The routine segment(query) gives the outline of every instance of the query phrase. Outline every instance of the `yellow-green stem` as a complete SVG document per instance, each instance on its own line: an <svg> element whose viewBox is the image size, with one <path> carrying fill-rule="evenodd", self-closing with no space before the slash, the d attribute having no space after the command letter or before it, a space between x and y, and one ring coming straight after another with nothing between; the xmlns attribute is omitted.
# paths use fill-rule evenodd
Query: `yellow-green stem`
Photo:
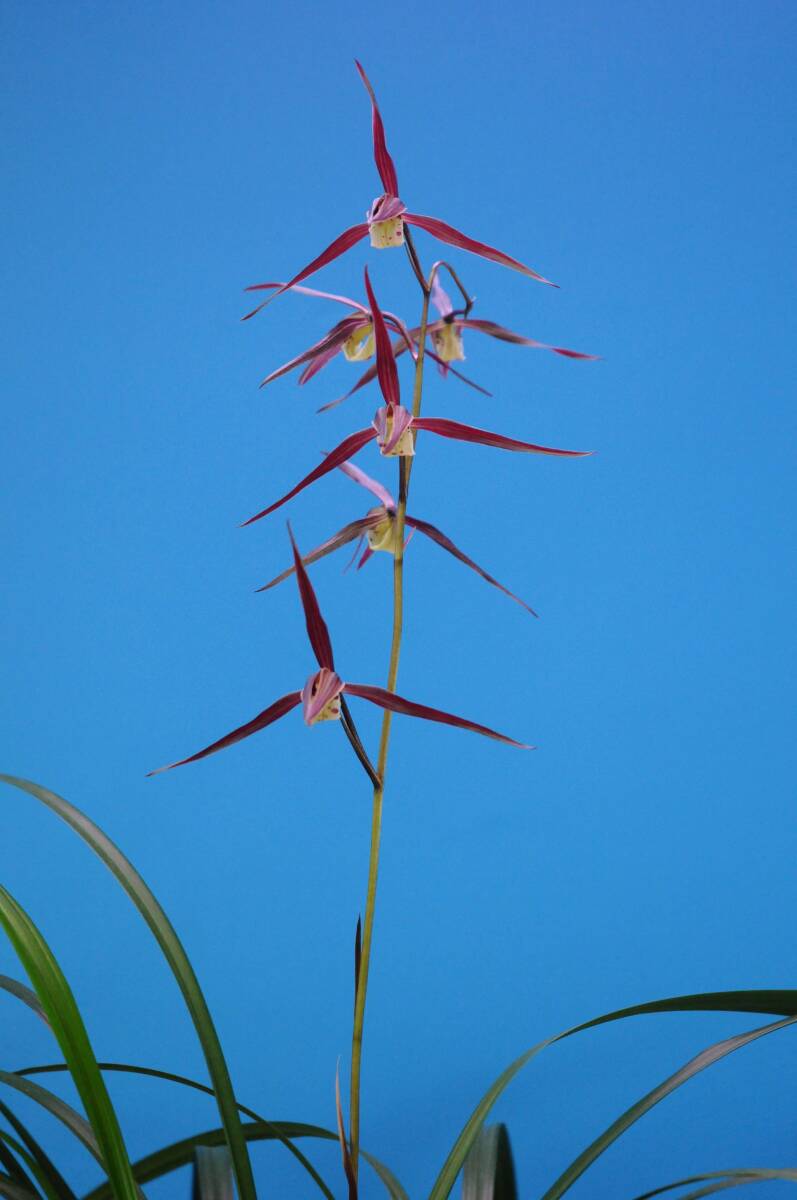
<svg viewBox="0 0 797 1200"><path fill-rule="evenodd" d="M382 785L374 789L368 878L362 937L362 945L353 1026L350 1089L350 1147L352 1168L356 1181L358 1170L360 1120L360 1083L363 1030L376 898L384 789L392 718L392 712L384 710L376 770ZM399 458L399 497L396 514L395 551L393 577L393 627L386 689L394 692L397 682L403 623L403 551L407 498L412 458ZM414 382L412 413L416 417L420 415L423 383L424 352L428 319L429 293L434 273L434 268L424 295Z"/></svg>

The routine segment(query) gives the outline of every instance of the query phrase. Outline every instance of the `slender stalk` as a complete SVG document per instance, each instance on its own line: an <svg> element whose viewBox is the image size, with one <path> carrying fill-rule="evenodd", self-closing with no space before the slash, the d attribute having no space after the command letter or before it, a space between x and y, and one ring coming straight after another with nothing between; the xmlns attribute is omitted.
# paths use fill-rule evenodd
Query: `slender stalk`
<svg viewBox="0 0 797 1200"><path fill-rule="evenodd" d="M386 709L383 715L376 771L381 783L374 788L368 878L353 1026L350 1089L350 1159L355 1181L358 1171L360 1120L360 1085L363 1032L377 887L384 789L392 719L392 713ZM393 625L387 681L387 690L396 691L403 626L403 567L405 523L409 482L413 459L401 457L399 461L399 491L396 518L393 582ZM414 381L412 412L415 417L420 416L430 289L438 267L433 267L428 281L424 281L415 249L407 228L408 250L413 267L421 281L424 295Z"/></svg>

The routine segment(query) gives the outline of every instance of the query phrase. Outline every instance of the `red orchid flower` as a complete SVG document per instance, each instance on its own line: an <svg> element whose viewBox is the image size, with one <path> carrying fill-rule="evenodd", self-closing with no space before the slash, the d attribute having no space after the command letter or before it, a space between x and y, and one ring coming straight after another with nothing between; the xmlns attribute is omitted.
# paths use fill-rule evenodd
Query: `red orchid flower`
<svg viewBox="0 0 797 1200"><path fill-rule="evenodd" d="M550 286L558 286L511 256L491 246L473 239L440 219L409 212L400 197L396 169L386 144L384 127L373 89L360 63L355 60L356 67L371 99L374 160L385 192L375 199L367 213L365 222L353 226L343 232L322 252L258 307L263 308L282 291L301 282L346 252L369 234L372 247L383 249L402 245L405 239L404 230L406 225L421 228L441 241L513 269Z"/></svg>
<svg viewBox="0 0 797 1200"><path fill-rule="evenodd" d="M342 463L339 469L379 499L381 504L368 512L365 517L350 523L301 558L306 566L356 540L354 559L358 554L363 541L367 539L367 545L358 565L359 570L377 550L394 554L397 548L396 501L384 486L351 463ZM514 600L534 616L538 615L528 604L509 590L459 549L445 534L433 525L406 514L405 523L410 530L422 533L477 573L487 582ZM271 589L294 573L295 567L290 567L256 591L261 592Z"/></svg>
<svg viewBox="0 0 797 1200"><path fill-rule="evenodd" d="M317 342L300 354L270 373L260 384L261 388L304 364L298 383L303 385L341 352L347 361L356 362L366 361L374 356L374 339L371 314L367 307L350 298L301 286L294 286L291 290L304 294L334 301L355 310L350 315L342 319ZM383 316L388 327L400 335L393 348L394 356L409 350L413 359L417 357L416 347L418 331L410 332L400 318L384 310ZM448 368L459 378L485 395L489 393L455 369L449 367L433 350L430 355L444 373ZM280 289L286 286L278 282L270 282L257 286L262 289ZM241 319L246 320L260 309L255 309ZM369 376L369 380L376 377L376 369ZM338 401L318 411L324 411ZM359 382L354 390L363 385Z"/></svg>
<svg viewBox="0 0 797 1200"><path fill-rule="evenodd" d="M465 359L462 337L462 329L472 329L513 344L548 350L558 355L577 360L596 361L599 356L579 352L562 347L547 344L518 334L492 321L470 318L468 310L464 314L455 312L453 304L439 281L439 275L435 274L431 292L431 299L438 311L441 319L428 325L427 330L437 355L445 364ZM412 330L409 335L417 337L419 331Z"/></svg>
<svg viewBox="0 0 797 1200"><path fill-rule="evenodd" d="M386 404L378 410L370 427L357 431L346 438L317 466L285 495L243 523L248 525L270 514L315 481L349 460L370 442L375 440L383 456L412 457L415 452L415 432L426 431L447 438L486 445L511 451L579 458L591 452L553 448L522 441L445 418L417 417L401 405L397 368L385 322L374 295L366 266L365 271L365 285L372 315L376 348L376 373Z"/></svg>
<svg viewBox="0 0 797 1200"><path fill-rule="evenodd" d="M390 711L463 728L520 748L532 748L482 725L432 707L418 704L380 687L344 682L336 672L330 636L311 583L291 532L291 542L299 592L304 612L308 637L320 669L310 675L302 689L290 692L277 700L251 720L191 756L147 773L151 775L199 760L238 742L267 727L301 704L305 723L309 726L325 721L340 719L345 696L359 697Z"/></svg>

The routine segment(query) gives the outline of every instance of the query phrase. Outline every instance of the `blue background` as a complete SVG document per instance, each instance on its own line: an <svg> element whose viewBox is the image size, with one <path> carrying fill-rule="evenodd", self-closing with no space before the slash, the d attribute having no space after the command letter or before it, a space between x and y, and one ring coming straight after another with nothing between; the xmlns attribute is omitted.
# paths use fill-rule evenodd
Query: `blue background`
<svg viewBox="0 0 797 1200"><path fill-rule="evenodd" d="M526 439L599 451L580 462L530 457L422 439L410 510L434 522L540 611L539 623L419 537L407 552L407 621L399 690L537 743L534 755L405 718L395 721L365 1054L363 1139L418 1196L429 1185L474 1102L507 1061L540 1037L611 1008L681 992L794 984L793 524L794 6L785 2L397 5L8 3L4 5L5 232L3 766L58 790L93 816L134 860L181 931L216 1015L240 1097L272 1117L332 1123L336 1057L348 1068L353 928L364 894L371 803L367 784L337 726L306 731L298 715L210 761L147 781L144 771L197 749L302 682L313 667L293 584L256 597L252 590L288 563L283 513L244 531L235 527L306 473L321 450L371 419L374 389L324 418L314 412L356 377L342 361L300 391L292 377L258 393L257 381L339 319L334 305L290 295L242 327L243 284L288 276L361 215L380 190L371 159L369 105L351 61L358 54L376 85L405 202L512 252L561 284L560 292L452 250L483 316L535 337L604 355L593 365L469 337L466 369L495 394L491 401L430 372L424 412L466 419ZM73 983L99 1055L201 1075L204 1066L175 987L130 903L76 838L24 796L5 790L0 814L3 880L39 922ZM576 1185L579 1196L624 1197L696 1170L794 1163L794 1034L771 1037L711 1070L646 1117ZM757 1023L754 1018L669 1016L624 1023L570 1040L531 1065L495 1111L511 1127L523 1195L536 1195L623 1108L712 1040ZM342 554L312 571L345 677L384 683L390 626L390 559L341 577ZM215 1123L212 1104L162 1084L113 1080L132 1154ZM403 254L369 252L364 244L317 277L317 285L359 297L365 260L383 305L416 319L418 295ZM369 500L340 475L314 486L288 508L305 549L366 510ZM45 1031L4 999L2 1065L57 1058ZM280 1149L253 1151L264 1195L315 1193ZM96 1168L53 1129L78 1184L96 1179ZM379 713L357 705L361 732L374 745ZM313 1152L341 1192L335 1148ZM371 448L357 461L392 483ZM150 1189L154 1198L183 1194L174 1182ZM7 946L0 970L20 973ZM427 265L438 248L417 236Z"/></svg>

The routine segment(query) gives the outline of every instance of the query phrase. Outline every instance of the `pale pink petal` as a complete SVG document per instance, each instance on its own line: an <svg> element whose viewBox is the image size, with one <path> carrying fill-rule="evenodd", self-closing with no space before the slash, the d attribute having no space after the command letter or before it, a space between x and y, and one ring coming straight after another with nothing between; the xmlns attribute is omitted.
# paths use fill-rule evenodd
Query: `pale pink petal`
<svg viewBox="0 0 797 1200"><path fill-rule="evenodd" d="M342 464L339 469L355 482L368 490L390 511L395 510L396 504L390 492L380 483L368 475L360 468L352 463L347 462Z"/></svg>
<svg viewBox="0 0 797 1200"><path fill-rule="evenodd" d="M445 317L453 311L453 305L450 298L443 288L439 281L439 271L434 277L431 292L431 299L441 317Z"/></svg>
<svg viewBox="0 0 797 1200"><path fill-rule="evenodd" d="M328 704L341 694L343 687L343 682L332 669L323 668L309 677L301 693L304 720L307 725L312 725L319 715Z"/></svg>
<svg viewBox="0 0 797 1200"><path fill-rule="evenodd" d="M406 213L406 206L397 195L387 192L375 198L366 214L366 220L369 225L376 224L386 221L392 221Z"/></svg>
<svg viewBox="0 0 797 1200"><path fill-rule="evenodd" d="M291 290L297 293L330 300L365 313L367 309L359 302L343 296L300 285L290 285L283 282L266 282L256 285L250 285L243 290L247 291L272 290L276 289Z"/></svg>
<svg viewBox="0 0 797 1200"><path fill-rule="evenodd" d="M409 410L400 405L394 407L384 406L377 410L372 424L380 451L384 455L390 455L407 429L413 424L413 417Z"/></svg>

